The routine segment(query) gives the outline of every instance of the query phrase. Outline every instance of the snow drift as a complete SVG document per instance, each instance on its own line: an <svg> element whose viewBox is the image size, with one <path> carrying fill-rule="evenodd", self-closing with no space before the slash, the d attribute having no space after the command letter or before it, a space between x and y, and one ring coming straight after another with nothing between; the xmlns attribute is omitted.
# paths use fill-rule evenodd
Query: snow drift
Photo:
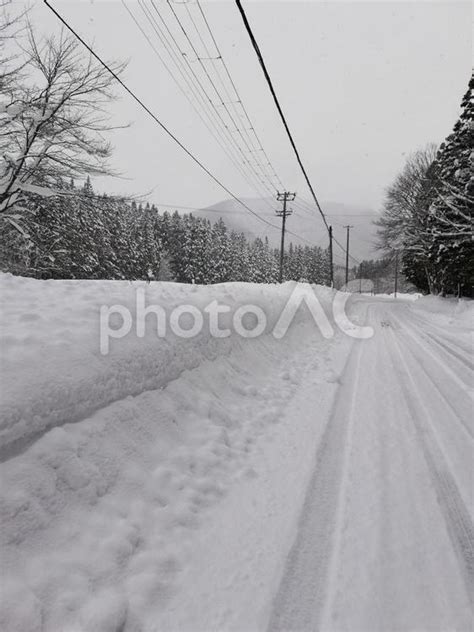
<svg viewBox="0 0 474 632"><path fill-rule="evenodd" d="M19 452L32 440L51 427L82 419L101 407L127 396L162 387L185 371L194 368L205 360L211 360L247 345L246 340L239 336L216 338L211 336L207 327L197 336L190 339L179 338L170 332L166 337L158 338L153 314L147 316L144 338L137 337L135 323L129 335L120 340L112 341L110 354L103 358L100 352L99 329L100 306L120 304L135 316L136 289L144 288L147 303L165 308L168 312L179 305L192 305L202 310L214 300L229 307L232 313L241 305L256 305L263 309L267 318L267 334L272 330L295 284L288 283L281 287L249 284L227 284L203 287L166 283L153 283L105 281L41 281L2 275L0 288L4 303L0 339L3 354L0 441L0 454L5 459ZM320 286L317 296L330 315L331 291ZM308 314L303 311L296 315L295 326Z"/></svg>
<svg viewBox="0 0 474 632"><path fill-rule="evenodd" d="M446 322L446 317L450 318L452 322L468 324L474 322L474 301L469 299L445 298L437 296L429 295L427 296L421 296L414 305L416 309L442 319Z"/></svg>
<svg viewBox="0 0 474 632"><path fill-rule="evenodd" d="M169 599L189 555L188 534L198 527L206 510L224 496L236 479L253 475L247 459L259 437L280 420L305 367L301 360L292 368L292 358L311 347L306 361L317 362L318 345L326 344L305 307L298 312L287 335L278 341L270 333L294 286L266 286L231 284L211 287L98 281L40 281L3 275L0 280L4 306L1 326L2 366L2 398L0 492L1 545L3 569L0 628L9 632L143 630L147 617ZM215 299L234 310L245 303L263 307L268 320L266 333L252 340L233 334L226 338L212 338L206 328L195 338L183 339L169 333L165 338L157 337L152 316L143 339L133 332L121 340L112 340L111 352L105 357L99 351L99 306L124 304L133 314L136 288L146 288L147 302L171 309L184 303L203 308ZM332 290L317 288L319 300L329 314Z"/></svg>
<svg viewBox="0 0 474 632"><path fill-rule="evenodd" d="M287 553L294 540L298 518L314 466L315 450L324 438L336 394L360 380L367 390L366 405L389 385L390 377L376 384L378 352L391 354L374 340L375 359L362 374L345 371L347 357L354 357L352 339L335 328L335 337L325 340L306 307L300 307L286 335L277 340L272 331L296 284L277 286L234 284L203 287L172 284L95 281L39 281L2 275L0 281L3 303L0 342L3 351L0 435L3 459L0 465L0 546L3 576L0 586L0 630L11 632L149 632L159 629L187 631L201 621L201 629L266 629ZM169 329L164 337L157 336L155 316L149 314L143 339L137 335L135 321L128 336L112 340L109 354L100 354L100 306L121 305L134 316L137 289L146 290L146 304L160 306L169 314L180 305L191 305L203 312L214 301L229 308L220 325L226 328L241 305L261 307L267 318L266 330L253 340L234 333L225 338L213 337L207 325L193 338L180 338ZM419 331L418 316L433 307L432 300L397 301L353 295L351 320L369 315L381 334L391 337L398 322L390 306L397 305L400 319L407 312L412 318L404 335ZM450 345L444 333L434 348L449 355L449 362L467 367L465 356ZM329 288L315 287L315 292L330 321L334 294ZM372 452L364 434L358 438L372 465ZM436 318L446 323L454 319L438 308ZM456 337L463 343L468 327L460 326ZM471 308L458 308L462 321Z"/></svg>

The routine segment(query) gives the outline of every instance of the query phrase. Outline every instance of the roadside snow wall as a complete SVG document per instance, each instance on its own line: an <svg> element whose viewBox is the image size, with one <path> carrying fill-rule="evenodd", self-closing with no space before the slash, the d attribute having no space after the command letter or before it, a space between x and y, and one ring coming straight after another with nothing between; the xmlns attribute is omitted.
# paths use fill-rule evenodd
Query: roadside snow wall
<svg viewBox="0 0 474 632"><path fill-rule="evenodd" d="M251 305L262 308L267 320L265 334L269 336L295 286L292 282L280 286L237 283L203 286L156 282L84 281L35 280L4 274L0 277L0 289L3 305L0 329L0 344L3 358L0 372L2 401L0 408L0 459L5 460L19 453L41 434L53 427L88 417L94 411L120 399L163 387L183 372L197 367L204 361L216 358L255 343L255 339L247 339L233 332L229 337L218 338L211 336L208 318L204 308L214 301L231 309L219 317L219 328L231 325L233 315L240 306ZM110 340L110 353L102 355L100 349L100 307L119 305L129 310L133 320L130 333L122 338ZM169 315L180 305L192 305L205 316L202 332L191 338L178 337L170 330ZM136 320L137 290L144 293L144 306L160 306L167 314L167 329L164 338L157 335L157 317L151 313L146 316L144 337L137 337ZM314 286L319 301L330 318L332 291L326 287ZM296 314L291 327L313 319L303 305ZM192 327L193 321L189 314L183 314L178 322L183 329ZM249 313L242 321L250 329L256 323L256 317ZM123 322L118 313L110 317L111 326L118 328Z"/></svg>

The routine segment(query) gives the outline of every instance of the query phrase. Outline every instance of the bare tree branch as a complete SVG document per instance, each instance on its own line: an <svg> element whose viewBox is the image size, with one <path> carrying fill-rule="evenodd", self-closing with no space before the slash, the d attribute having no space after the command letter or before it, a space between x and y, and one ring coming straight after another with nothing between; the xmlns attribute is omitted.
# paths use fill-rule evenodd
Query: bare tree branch
<svg viewBox="0 0 474 632"><path fill-rule="evenodd" d="M27 43L21 46L30 74L30 80L26 83L23 79L10 85L7 94L7 101L0 106L0 217L12 212L32 186L38 194L41 190L46 194L52 191L61 194L56 184L61 179L82 177L87 174L114 174L109 165L111 147L102 134L116 128L110 124L105 105L114 98L112 90L114 78L90 57L83 58L76 41L62 32L59 37L38 40L32 27L27 25ZM110 64L117 74L123 70L123 64Z"/></svg>

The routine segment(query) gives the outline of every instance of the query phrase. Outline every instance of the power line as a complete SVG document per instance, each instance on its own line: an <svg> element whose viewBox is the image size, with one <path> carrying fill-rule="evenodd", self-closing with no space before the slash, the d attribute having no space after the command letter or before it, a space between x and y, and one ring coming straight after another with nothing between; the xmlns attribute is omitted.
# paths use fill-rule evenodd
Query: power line
<svg viewBox="0 0 474 632"><path fill-rule="evenodd" d="M348 282L349 266L349 253L350 233L350 229L354 227L351 225L347 225L343 227L346 228L347 234L346 249L346 253L345 274L345 280L346 286Z"/></svg>
<svg viewBox="0 0 474 632"><path fill-rule="evenodd" d="M314 216L314 209L310 210L304 206L299 202L295 200L293 203L298 209L304 213L309 216Z"/></svg>
<svg viewBox="0 0 474 632"><path fill-rule="evenodd" d="M376 212L358 213L349 212L347 213L325 213L326 218L350 218L352 221L352 218L365 217L374 218L372 219L377 219L381 216ZM312 204L303 198L299 197L299 203L303 206L309 210L313 211L314 209L313 204Z"/></svg>
<svg viewBox="0 0 474 632"><path fill-rule="evenodd" d="M334 237L333 236L333 241L339 246L345 255L346 255L346 247L345 249L338 240ZM359 262L356 258L349 254L349 258L353 260L356 264L360 265L360 260Z"/></svg>
<svg viewBox="0 0 474 632"><path fill-rule="evenodd" d="M288 209L287 205L288 201L294 201L297 193L291 193L286 191L283 193L278 193L277 196L278 200L283 202L283 207L281 211L276 211L277 216L282 217L282 221L281 240L279 258L279 282L282 283L283 278L284 256L285 231L286 227L286 218L292 214L292 210Z"/></svg>
<svg viewBox="0 0 474 632"><path fill-rule="evenodd" d="M191 66L187 58L163 17L159 11L154 1L152 0L152 5L156 13L178 51L181 55L177 55L172 49L171 44L158 24L151 14L151 12L142 5L142 0L139 0L140 6L145 16L163 45L167 51L181 75L185 80L189 88L190 86L189 81L176 61L177 58L183 65L183 57L187 64L191 73L201 89L201 91L205 94L208 103L212 105L223 127L228 131L228 129L219 112L216 110L215 105L204 87ZM237 101L234 103L240 103L245 112L247 119L252 127L253 128L252 124L235 85L228 69L221 54L220 50L209 26L201 7L200 8L207 27L214 42L219 56L216 60L219 59L223 63L237 97ZM176 12L171 5L170 0L167 1L173 14L181 30L184 34L196 57L203 66L202 61L196 48L192 42L189 34L185 29L180 20ZM133 15L123 0L122 2L142 33L150 43L153 49L156 50L153 46ZM192 23L199 36L209 58L211 58L211 54L199 33L195 21L191 18ZM313 245L308 240L288 229L288 233L310 245ZM218 90L215 84L209 76L206 70L206 74L214 89L220 100L222 100L222 96ZM231 98L219 74L217 74L230 101ZM262 199L273 211L273 208L269 202L264 196ZM268 157L260 142L260 148L267 158ZM198 94L206 106L206 102L202 96ZM254 172L253 174L257 180L259 176ZM235 140L231 136L231 141L236 144ZM275 226L268 222L265 223L273 227ZM160 57L160 62L165 63L163 59ZM242 153L241 147L237 149ZM185 92L181 89L181 91L188 97ZM250 165L249 160L245 163ZM207 129L212 132L206 124ZM246 147L250 150L248 143ZM234 124L236 124L234 119L232 117ZM238 166L235 162L234 160L234 165ZM261 164L257 162L262 169ZM278 176L275 171L276 178ZM244 173L245 178L249 182ZM256 132L255 135L258 139ZM168 67L167 70L170 72ZM237 111L236 114L238 116Z"/></svg>
<svg viewBox="0 0 474 632"><path fill-rule="evenodd" d="M229 189L189 150L185 146L158 118L143 102L122 80L117 74L85 41L68 23L51 4L46 0L42 0L45 4L55 15L60 21L81 43L89 52L142 108L181 149L217 184L229 195L240 204L249 212L264 223L278 230L280 229L266 220L256 213L240 199Z"/></svg>
<svg viewBox="0 0 474 632"><path fill-rule="evenodd" d="M248 129L245 125L241 128L252 147L251 149L249 145L241 133L240 135L250 153L257 154L261 151L265 154L269 165L271 165L262 145L257 148L252 140L249 132L255 130L228 69L216 40L212 32L201 5L197 2L191 4L198 6L205 25L210 35L215 48L217 52L217 57L212 56L206 43L198 27L188 3L185 3L185 10L202 44L207 55L207 59L213 62L213 66L217 77L235 113L237 120L242 119L237 109L237 105L241 106L245 114L250 127ZM221 75L218 71L217 66L217 62L221 62L229 79L236 98L232 98ZM276 192L277 188L268 175L264 166L256 155L255 158L256 167L260 169L264 178L268 181L270 185ZM274 170L275 175L281 185L281 181ZM240 124L235 123L237 128ZM225 107L228 104L222 103ZM168 0L169 5L172 0ZM230 117L230 112L226 109Z"/></svg>
<svg viewBox="0 0 474 632"><path fill-rule="evenodd" d="M158 58L180 90L192 107L208 130L247 182L253 187L254 185L248 180L246 175L241 166L230 153L228 149L223 144L222 137L215 136L221 131L215 128L216 132L212 130L208 124L213 125L213 121L208 112L203 108L204 114L208 117L209 123L205 120L203 116L188 94L183 88L176 78L175 74L172 72L160 53L156 48L147 34L124 0L121 0L122 4ZM177 65L178 70L193 94L195 89L186 76ZM166 49L173 61L175 61L168 49ZM200 96L198 92L198 98ZM140 5L142 9L144 8Z"/></svg>
<svg viewBox="0 0 474 632"><path fill-rule="evenodd" d="M280 231L279 227L271 223L254 211L237 196L225 185L186 147L148 107L125 83L109 65L85 41L49 2L48 0L43 0L45 4L59 20L104 68L140 106L159 126L210 178L247 211L263 223L274 229ZM297 238L311 246L314 244L302 236L288 230L287 232Z"/></svg>
<svg viewBox="0 0 474 632"><path fill-rule="evenodd" d="M240 212L236 210L222 209L213 207L209 208L186 206L174 204L169 204L161 202L155 202L156 207L163 207L173 209L187 210L190 211L208 213L219 213L223 215L236 214ZM314 243L308 240L302 236L290 230L286 229L286 233L290 234L304 242L312 246L322 247L320 240Z"/></svg>
<svg viewBox="0 0 474 632"><path fill-rule="evenodd" d="M172 5L171 1L167 0L168 5L177 23L193 52L209 83L219 100L220 105L222 105L237 133L245 145L248 152L252 153L250 146L244 137L237 121L230 111L228 105L219 91L207 68L199 54L189 34ZM228 134L242 156L243 161L251 167L250 160L246 160L244 151L233 136L217 108L205 90L207 98L216 112ZM258 175L254 172L256 177L265 187L268 192L273 196L277 188L272 185L273 189L268 188L263 180L260 180ZM162 21L164 21L154 1L155 0L151 0L153 8Z"/></svg>
<svg viewBox="0 0 474 632"><path fill-rule="evenodd" d="M261 178L263 177L257 173L250 160L246 158L245 153L233 135L228 125L200 79L191 64L186 54L180 46L153 0L152 5L157 15L165 27L174 44L179 51L181 60L184 60L191 73L205 97L204 100L205 106L211 107L214 114L224 131L224 135L229 137L230 143L237 156L237 160L241 160L243 164L257 184L251 185L265 201L266 204L273 210L273 208L265 198L268 193L273 198L276 188L273 184L271 189ZM221 105L225 105L224 100L218 91L216 86L210 77L190 37L187 31L184 27L170 1L168 1L168 5L175 21L180 31L184 36L204 71L211 86L218 97ZM229 116L229 120L239 133L240 138L244 140L241 132L237 129L238 125L233 117ZM267 193L262 194L261 184ZM216 70L216 72L222 84L222 79ZM209 57L211 56L207 48L205 49ZM226 106L226 110L230 116L230 113ZM229 100L232 100L229 95Z"/></svg>
<svg viewBox="0 0 474 632"><path fill-rule="evenodd" d="M237 97L237 101L240 105L256 140L259 148L267 161L267 165L271 168L273 175L276 179L280 188L285 190L285 187L272 164L266 152L254 126L243 101L238 91L235 83L233 79L211 28L201 4L199 0L195 0L202 16L204 22L212 39L213 43L218 54L218 59L222 64L232 87Z"/></svg>
<svg viewBox="0 0 474 632"><path fill-rule="evenodd" d="M329 231L329 226L320 205L310 181L301 159L280 104L264 61L263 57L249 23L243 7L240 0L235 0L237 5L246 29L258 58L269 87L275 103L295 154L299 165L301 169L311 193L314 201L320 213L327 230Z"/></svg>
<svg viewBox="0 0 474 632"><path fill-rule="evenodd" d="M297 206L297 208L308 213L310 212L306 205L309 204L303 200L299 202L294 201L293 204ZM338 245L346 256L346 249L333 235L332 240ZM353 260L355 263L359 264L361 263L350 254L349 253L349 258ZM345 225L338 222L332 222L337 225L345 228ZM334 254L335 257L339 255ZM365 239L361 241L366 241ZM333 215L336 216L338 215Z"/></svg>
<svg viewBox="0 0 474 632"><path fill-rule="evenodd" d="M200 106L219 138L218 139L210 128L188 94L183 89L172 72L156 49L127 5L124 0L121 1L123 5L173 79L203 122L208 130L215 139L248 184L262 197L262 193L256 184L250 180L239 161L239 157L236 152L236 158L230 151L233 147L227 146L228 140L224 134L229 131L222 118L212 102L204 87L192 68L187 58L183 53L165 21L157 11L157 14L180 54L174 51L172 45L159 25L147 7L139 0L139 5L147 20L181 76ZM258 180L258 176L250 169L251 174ZM213 110L208 110L208 102L213 106ZM231 143L235 143L235 139L229 134ZM224 132L219 128L219 120L222 124ZM185 70L192 75L190 76L183 71ZM203 91L204 97L199 90ZM211 117L213 112L215 118ZM243 162L244 167L248 165Z"/></svg>
<svg viewBox="0 0 474 632"><path fill-rule="evenodd" d="M168 204L160 202L155 202L155 206L160 206L168 208L178 209L202 212L219 212L223 214L228 214L239 213L239 211L235 211L227 209L221 209L213 207L211 208L196 207L179 205L175 204Z"/></svg>

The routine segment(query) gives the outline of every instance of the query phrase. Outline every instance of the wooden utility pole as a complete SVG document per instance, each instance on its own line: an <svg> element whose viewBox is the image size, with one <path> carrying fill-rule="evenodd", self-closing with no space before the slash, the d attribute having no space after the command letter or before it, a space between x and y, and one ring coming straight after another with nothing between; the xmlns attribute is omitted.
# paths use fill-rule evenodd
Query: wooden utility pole
<svg viewBox="0 0 474 632"><path fill-rule="evenodd" d="M345 281L346 287L348 283L349 271L349 253L350 233L350 229L354 227L351 225L346 225L348 226L343 226L345 227L347 231L346 248L346 260L345 277Z"/></svg>
<svg viewBox="0 0 474 632"><path fill-rule="evenodd" d="M329 254L330 276L330 287L333 288L334 286L334 278L333 257L333 235L332 226L329 226Z"/></svg>
<svg viewBox="0 0 474 632"><path fill-rule="evenodd" d="M397 298L398 284L398 275L399 261L398 256L399 258L398 250L396 250L395 253L395 274L394 293L394 297Z"/></svg>
<svg viewBox="0 0 474 632"><path fill-rule="evenodd" d="M281 245L280 250L279 282L281 283L283 279L284 246L285 238L286 221L286 217L292 214L291 210L287 208L287 202L295 200L296 193L283 192L285 193L277 193L277 200L283 202L283 207L281 211L276 211L276 215L282 218Z"/></svg>

